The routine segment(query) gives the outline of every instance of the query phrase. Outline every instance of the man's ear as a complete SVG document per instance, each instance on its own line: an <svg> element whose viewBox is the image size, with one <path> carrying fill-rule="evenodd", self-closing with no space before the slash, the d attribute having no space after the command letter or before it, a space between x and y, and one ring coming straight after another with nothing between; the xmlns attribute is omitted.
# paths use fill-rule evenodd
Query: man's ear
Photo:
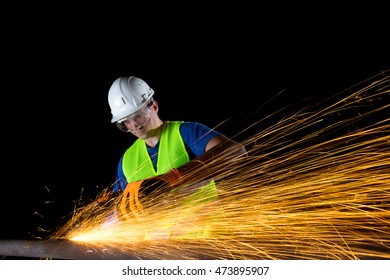
<svg viewBox="0 0 390 280"><path fill-rule="evenodd" d="M158 105L157 101L154 100L151 106L149 107L157 113L159 109L159 105Z"/></svg>

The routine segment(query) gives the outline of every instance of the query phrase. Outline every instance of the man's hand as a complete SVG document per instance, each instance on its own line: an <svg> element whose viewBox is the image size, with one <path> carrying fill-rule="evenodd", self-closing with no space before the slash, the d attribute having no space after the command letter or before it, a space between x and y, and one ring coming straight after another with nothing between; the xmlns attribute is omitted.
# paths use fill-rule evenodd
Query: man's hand
<svg viewBox="0 0 390 280"><path fill-rule="evenodd" d="M173 168L166 172L165 174L161 175L161 180L165 181L167 185L170 189L173 189L182 185L183 184L183 180L182 175L178 169L174 168Z"/></svg>
<svg viewBox="0 0 390 280"><path fill-rule="evenodd" d="M129 219L129 212L131 211L132 214L137 218L143 215L143 208L139 200L139 193L140 187L143 181L144 180L139 180L141 181L137 181L129 183L128 183L124 191L122 199L119 208L121 212L126 219Z"/></svg>
<svg viewBox="0 0 390 280"><path fill-rule="evenodd" d="M173 189L180 186L182 182L182 179L180 173L177 169L171 169L166 173L161 175L138 181L129 183L126 187L124 191L123 196L119 208L124 217L128 219L130 213L134 215L137 218L141 217L144 214L143 207L140 201L140 197L146 197L150 195L154 195L158 196L165 193L169 193Z"/></svg>
<svg viewBox="0 0 390 280"><path fill-rule="evenodd" d="M109 202L114 198L115 198L116 194L111 190L105 190L97 197L96 201L99 206L103 206Z"/></svg>
<svg viewBox="0 0 390 280"><path fill-rule="evenodd" d="M168 192L175 188L179 187L183 184L183 180L180 172L175 167L164 174L156 176L143 180L142 184L141 185L141 190L144 195L148 195L156 191L160 192L158 193L164 192Z"/></svg>

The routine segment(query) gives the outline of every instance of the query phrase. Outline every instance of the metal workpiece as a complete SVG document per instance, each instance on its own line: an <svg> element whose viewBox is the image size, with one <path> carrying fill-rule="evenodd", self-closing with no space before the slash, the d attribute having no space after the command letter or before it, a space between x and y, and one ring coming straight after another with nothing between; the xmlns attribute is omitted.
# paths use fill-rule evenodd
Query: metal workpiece
<svg viewBox="0 0 390 280"><path fill-rule="evenodd" d="M121 250L116 251L102 247L97 247L67 240L0 240L0 255L10 257L21 257L39 259L52 259L87 260L131 259L136 258L129 253L119 251Z"/></svg>
<svg viewBox="0 0 390 280"><path fill-rule="evenodd" d="M206 243L194 243L189 240L170 242L141 242L131 245L124 243L115 245L111 244L106 246L75 242L75 241L56 239L50 239L48 240L0 240L0 256L17 257L36 259L71 260L175 260L179 259L196 260L223 259L230 256L231 258L231 253L213 247Z"/></svg>

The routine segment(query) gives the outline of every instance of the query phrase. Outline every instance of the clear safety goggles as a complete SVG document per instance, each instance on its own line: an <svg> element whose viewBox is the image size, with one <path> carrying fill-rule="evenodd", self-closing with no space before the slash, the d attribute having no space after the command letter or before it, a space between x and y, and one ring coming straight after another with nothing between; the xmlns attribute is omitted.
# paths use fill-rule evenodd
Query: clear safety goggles
<svg viewBox="0 0 390 280"><path fill-rule="evenodd" d="M136 127L140 127L144 126L150 121L151 111L150 107L148 106L144 106L136 112L117 121L116 124L118 128L122 131L126 132L133 131Z"/></svg>

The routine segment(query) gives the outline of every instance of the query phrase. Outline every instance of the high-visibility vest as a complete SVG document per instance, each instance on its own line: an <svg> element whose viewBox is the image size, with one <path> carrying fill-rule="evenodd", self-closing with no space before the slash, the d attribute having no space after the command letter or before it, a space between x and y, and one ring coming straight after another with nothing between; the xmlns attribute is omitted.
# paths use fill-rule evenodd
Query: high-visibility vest
<svg viewBox="0 0 390 280"><path fill-rule="evenodd" d="M163 126L159 146L156 170L148 153L145 141L138 139L126 151L123 158L122 165L123 171L128 182L132 182L146 179L158 175L165 174L169 169L181 167L190 160L180 133L179 129L181 122L177 121L166 121Z"/></svg>

